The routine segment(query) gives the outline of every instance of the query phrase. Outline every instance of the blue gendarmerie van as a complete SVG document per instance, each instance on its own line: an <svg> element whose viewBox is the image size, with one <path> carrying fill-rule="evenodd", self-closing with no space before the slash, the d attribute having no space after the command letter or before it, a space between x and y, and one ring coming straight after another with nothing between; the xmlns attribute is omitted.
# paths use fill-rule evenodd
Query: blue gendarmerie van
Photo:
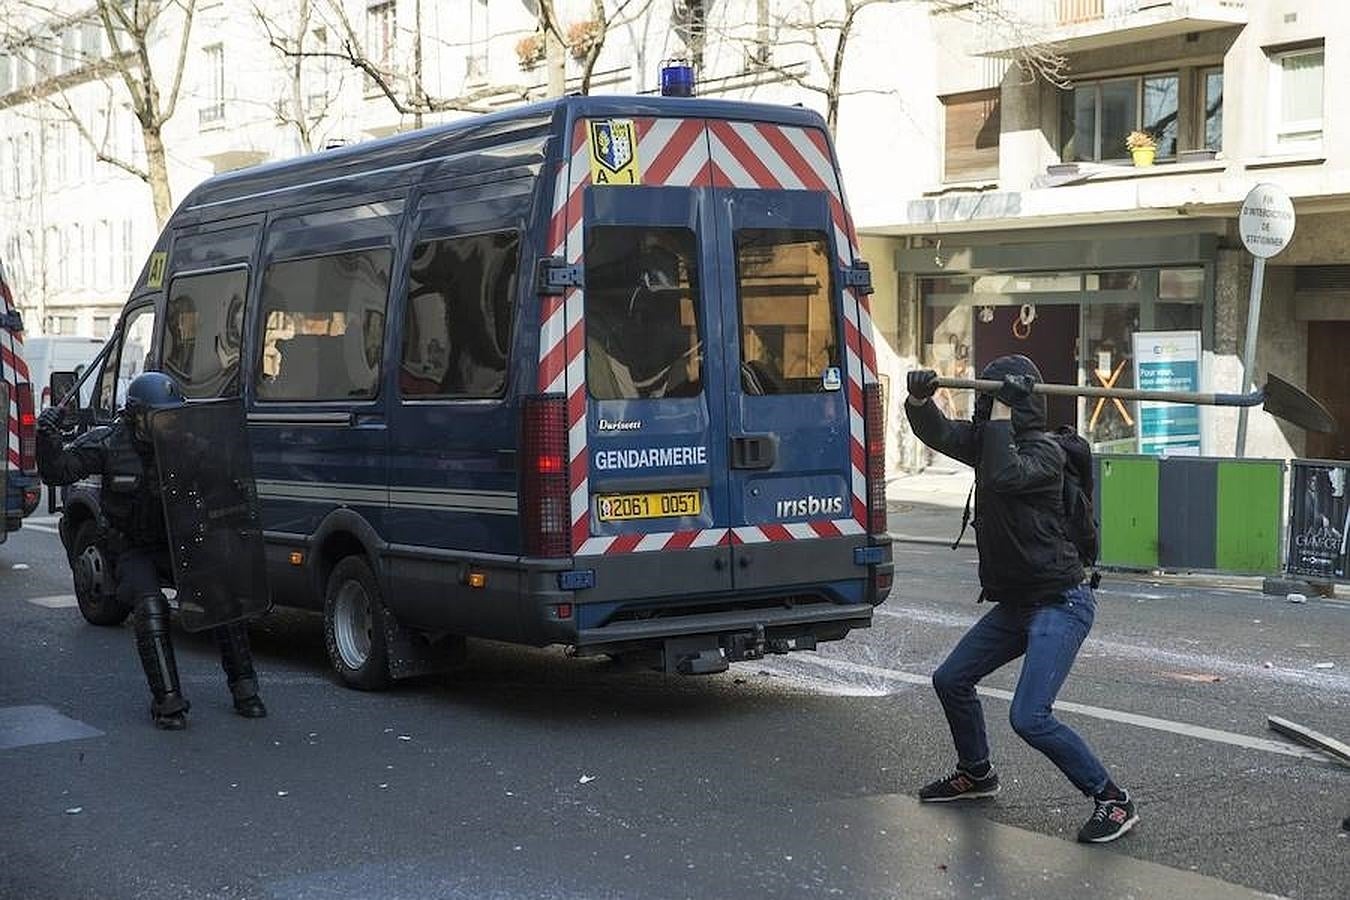
<svg viewBox="0 0 1350 900"><path fill-rule="evenodd" d="M127 303L116 349L94 382L92 422L111 418L131 377L148 367L172 374L190 399L243 396L274 604L322 611L331 663L346 684L369 689L432 667L469 636L645 660L672 673L722 672L730 661L811 648L866 625L892 585L890 540L886 533L882 415L867 298L870 288L822 118L799 108L667 97L570 97L211 178L192 191L168 222ZM61 526L86 618L119 623L127 614L108 593L110 560L101 547L93 492L86 486L67 493Z"/></svg>

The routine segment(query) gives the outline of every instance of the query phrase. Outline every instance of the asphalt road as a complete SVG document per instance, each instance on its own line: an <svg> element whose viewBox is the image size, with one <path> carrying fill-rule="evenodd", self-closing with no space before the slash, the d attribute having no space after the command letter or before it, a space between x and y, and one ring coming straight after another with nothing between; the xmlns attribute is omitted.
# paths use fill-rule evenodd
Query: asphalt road
<svg viewBox="0 0 1350 900"><path fill-rule="evenodd" d="M944 721L925 678L980 609L973 601L973 553L929 546L897 545L897 587L872 627L815 653L737 665L722 676L680 679L542 651L475 642L465 670L369 695L339 688L329 675L316 616L277 614L252 630L270 718L251 722L233 716L213 646L203 637L176 632L180 668L193 708L186 733L155 732L129 630L86 626L71 604L69 577L50 523L31 523L0 550L0 897L410 898L415 897L874 897L1241 896L1245 889L1302 898L1343 898L1350 883L1350 837L1339 826L1350 810L1350 772L1269 733L1264 716L1274 714L1350 739L1350 602L1312 599L1301 606L1247 592L1109 578L1101 595L1097 626L1061 698L1060 714L1083 733L1140 804L1141 825L1115 845L1088 848L1070 842L1091 807L1048 762L1019 742L1005 721L1016 665L990 678L985 706L1005 791L996 799L958 810L918 807L912 792L953 762Z"/></svg>

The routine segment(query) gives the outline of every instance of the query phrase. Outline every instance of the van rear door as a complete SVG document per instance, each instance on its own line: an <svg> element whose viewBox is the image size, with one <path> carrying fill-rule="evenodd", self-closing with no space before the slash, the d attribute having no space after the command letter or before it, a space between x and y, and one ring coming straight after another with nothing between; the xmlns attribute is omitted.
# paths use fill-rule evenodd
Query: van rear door
<svg viewBox="0 0 1350 900"><path fill-rule="evenodd" d="M585 366L588 507L580 509L582 525L573 539L578 555L604 554L628 597L635 586L618 571L632 564L642 597L728 591L733 585L729 553L729 501L724 473L728 464L723 418L725 381L717 348L723 341L715 235L705 192L678 186L595 186L585 192L584 260L585 264L584 349L577 360ZM650 552L703 550L700 554ZM701 131L701 122L689 121L693 131Z"/></svg>
<svg viewBox="0 0 1350 900"><path fill-rule="evenodd" d="M844 283L852 273L853 244L829 147L822 131L760 123L712 122L709 127L718 223L724 366L731 373L725 396L730 457L728 482L737 589L751 590L783 585L860 580L864 574L853 559L853 546L864 543L867 517L862 401L863 362L857 298ZM819 540L852 536L853 540Z"/></svg>

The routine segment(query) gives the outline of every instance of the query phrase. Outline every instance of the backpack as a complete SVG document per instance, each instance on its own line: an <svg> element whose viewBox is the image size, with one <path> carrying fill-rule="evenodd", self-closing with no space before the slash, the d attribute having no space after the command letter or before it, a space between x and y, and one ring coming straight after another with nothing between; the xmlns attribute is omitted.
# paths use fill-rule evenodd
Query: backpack
<svg viewBox="0 0 1350 900"><path fill-rule="evenodd" d="M1066 460L1062 491L1062 498L1069 538L1077 549L1084 568L1093 569L1098 559L1100 547L1099 532L1093 505L1095 485L1093 456L1090 444L1071 427L1062 426L1049 436L1063 449ZM1100 582L1100 573L1094 569L1090 579L1091 587L1096 588Z"/></svg>

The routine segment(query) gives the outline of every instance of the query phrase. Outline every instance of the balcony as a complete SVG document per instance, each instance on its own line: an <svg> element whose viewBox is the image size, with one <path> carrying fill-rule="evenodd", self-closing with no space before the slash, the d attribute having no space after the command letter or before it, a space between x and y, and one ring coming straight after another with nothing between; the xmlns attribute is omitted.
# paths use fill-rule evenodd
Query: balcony
<svg viewBox="0 0 1350 900"><path fill-rule="evenodd" d="M1184 34L1244 25L1248 22L1247 0L999 0L996 12L985 14L991 18L988 37L979 52L987 56L1010 56L1025 47L1052 43L1060 53L1070 54L1108 47L1140 43Z"/></svg>

